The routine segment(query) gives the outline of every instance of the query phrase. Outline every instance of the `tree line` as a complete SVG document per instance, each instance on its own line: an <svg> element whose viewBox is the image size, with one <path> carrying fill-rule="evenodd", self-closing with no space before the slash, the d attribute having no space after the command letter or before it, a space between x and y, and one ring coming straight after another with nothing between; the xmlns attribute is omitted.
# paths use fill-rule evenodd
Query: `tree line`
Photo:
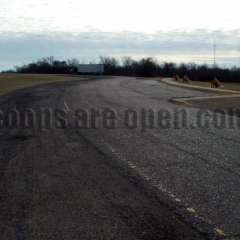
<svg viewBox="0 0 240 240"><path fill-rule="evenodd" d="M76 73L77 71L77 66L79 63L77 59L71 59L64 61L62 61L58 60L51 56L52 57L49 57L43 58L31 63L22 65L23 66L15 66L15 69L13 70L8 71L8 72L27 73L49 74L69 74Z"/></svg>
<svg viewBox="0 0 240 240"><path fill-rule="evenodd" d="M180 64L170 63L166 62L161 64L152 58L143 58L139 60L135 60L129 57L125 57L120 61L113 57L100 57L99 63L104 64L104 74L107 75L130 76L141 77L172 77L176 75L181 76L187 75L191 80L200 81L209 81L216 77L221 81L240 82L240 68L232 67L234 68L222 68L218 66L201 65L193 64L183 64L185 63ZM77 74L77 66L80 62L76 59L72 59L65 61L61 61L57 60L53 57L47 57L31 63L16 67L12 72L23 73L37 73L60 74Z"/></svg>
<svg viewBox="0 0 240 240"><path fill-rule="evenodd" d="M235 82L240 82L240 68L235 67L229 68L222 68L218 66L210 66L205 64L199 65L193 63L187 64L182 63L182 64L169 63L167 62L160 64L152 58L144 58L138 61L128 57L124 58L120 64L115 58L106 57L101 59L101 61L105 67L105 74L110 75L122 75L126 76L147 77L172 77L177 75L181 77L188 76L191 80L200 81L209 81L217 77L221 81L226 82L224 81Z"/></svg>

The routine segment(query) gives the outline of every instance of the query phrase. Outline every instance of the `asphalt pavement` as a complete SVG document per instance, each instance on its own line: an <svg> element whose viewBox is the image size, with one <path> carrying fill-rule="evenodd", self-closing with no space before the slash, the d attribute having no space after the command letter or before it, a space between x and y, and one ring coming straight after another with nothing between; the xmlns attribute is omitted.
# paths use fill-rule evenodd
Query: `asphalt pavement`
<svg viewBox="0 0 240 240"><path fill-rule="evenodd" d="M201 112L198 108L174 104L171 99L210 96L214 94L183 89L167 85L156 80L116 77L64 83L56 83L17 91L0 99L0 107L3 112L9 109L31 109L37 113L42 109L58 110L63 115L58 122L62 127L57 127L55 118L48 129L1 129L0 134L0 174L0 229L1 239L206 239L237 238L240 234L240 176L239 171L240 141L239 128L232 123L238 124L238 118L234 116ZM222 116L227 116L227 121L221 124Z"/></svg>

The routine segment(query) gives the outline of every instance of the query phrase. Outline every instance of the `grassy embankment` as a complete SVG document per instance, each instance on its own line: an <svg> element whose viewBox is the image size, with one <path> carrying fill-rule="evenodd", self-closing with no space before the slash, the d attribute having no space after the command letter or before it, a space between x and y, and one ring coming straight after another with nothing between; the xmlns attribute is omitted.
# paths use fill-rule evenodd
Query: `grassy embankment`
<svg viewBox="0 0 240 240"><path fill-rule="evenodd" d="M224 82L222 83L223 87L222 85L221 89L225 89L237 91L240 91L240 83L234 83L228 82L230 83ZM188 84L190 84L203 87L210 87L210 82L193 81L190 81L190 83Z"/></svg>
<svg viewBox="0 0 240 240"><path fill-rule="evenodd" d="M81 78L80 76L74 75L61 75L41 74L7 74L3 73L5 74L0 74L0 95L2 95L21 88L29 87L41 84L43 84L60 81L80 80Z"/></svg>

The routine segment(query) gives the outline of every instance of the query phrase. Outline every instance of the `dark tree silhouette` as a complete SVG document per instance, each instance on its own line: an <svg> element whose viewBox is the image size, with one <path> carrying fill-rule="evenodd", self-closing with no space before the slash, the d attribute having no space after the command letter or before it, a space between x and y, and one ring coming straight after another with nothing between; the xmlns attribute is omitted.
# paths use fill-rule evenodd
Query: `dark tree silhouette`
<svg viewBox="0 0 240 240"><path fill-rule="evenodd" d="M160 64L152 58L143 58L138 61L134 60L130 57L124 57L120 63L115 57L106 57L100 56L100 63L104 65L104 75L116 75L146 77L172 77L177 75L181 77L188 76L191 80L200 81L210 81L215 78L219 79L221 83L225 81L234 82L240 82L240 68L221 68L217 66L213 67L206 65L186 64L182 64L178 65L173 63L166 63ZM50 73L57 74L55 73L68 74L77 73L77 66L79 63L77 59L72 59L65 61L61 61L57 60L53 57L47 57L20 67L16 67L15 72L22 73ZM12 73L12 70L7 71Z"/></svg>

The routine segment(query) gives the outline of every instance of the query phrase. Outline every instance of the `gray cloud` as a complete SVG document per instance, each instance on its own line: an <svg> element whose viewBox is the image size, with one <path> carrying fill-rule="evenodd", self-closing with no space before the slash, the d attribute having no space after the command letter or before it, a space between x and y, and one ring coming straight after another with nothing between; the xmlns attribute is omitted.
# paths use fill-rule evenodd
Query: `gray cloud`
<svg viewBox="0 0 240 240"><path fill-rule="evenodd" d="M190 32L186 32L178 30L169 32L158 32L154 34L149 34L133 32L123 32L115 33L98 31L92 32L71 33L59 32L40 33L36 34L30 33L22 33L4 32L0 33L0 69L10 68L17 64L22 64L43 57L52 55L58 58L65 59L75 57L80 60L87 61L97 60L99 55L124 56L131 56L135 57L142 56L152 56L157 58L161 61L165 61L164 57L169 55L172 61L176 57L185 55L189 56L185 61L205 62L209 61L209 57L212 53L212 45L215 38L219 55L219 60L223 63L235 65L237 61L237 50L240 45L240 30L226 31L208 31L204 29L200 29Z"/></svg>

